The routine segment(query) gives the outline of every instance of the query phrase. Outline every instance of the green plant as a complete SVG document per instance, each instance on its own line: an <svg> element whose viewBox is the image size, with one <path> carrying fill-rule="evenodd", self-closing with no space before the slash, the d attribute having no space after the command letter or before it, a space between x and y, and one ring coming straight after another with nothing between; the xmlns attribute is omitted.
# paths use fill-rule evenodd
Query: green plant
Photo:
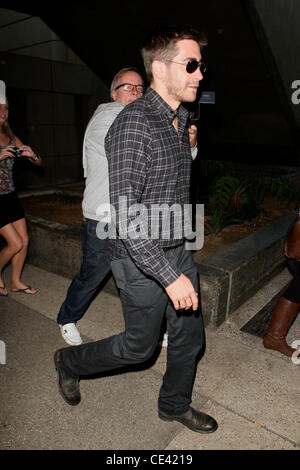
<svg viewBox="0 0 300 470"><path fill-rule="evenodd" d="M300 189L288 179L279 174L278 169L261 167L249 167L249 165L234 164L225 162L205 161L202 168L205 176L210 183L208 187L209 198L208 203L208 208L211 216L206 225L210 233L217 233L228 224L235 223L241 223L245 220L250 220L258 215L263 209L261 206L267 194L270 194L282 204L298 206L300 199Z"/></svg>
<svg viewBox="0 0 300 470"><path fill-rule="evenodd" d="M220 176L215 182L213 190L213 194L211 200L211 204L214 209L217 209L237 211L241 207L242 199L245 194L246 188L242 181L238 178L233 176Z"/></svg>
<svg viewBox="0 0 300 470"><path fill-rule="evenodd" d="M216 209L213 213L212 217L205 223L205 235L211 234L215 235L228 225L230 225L234 223L241 223L241 221L240 220L235 218L233 213L227 212L227 213L223 211L220 209Z"/></svg>

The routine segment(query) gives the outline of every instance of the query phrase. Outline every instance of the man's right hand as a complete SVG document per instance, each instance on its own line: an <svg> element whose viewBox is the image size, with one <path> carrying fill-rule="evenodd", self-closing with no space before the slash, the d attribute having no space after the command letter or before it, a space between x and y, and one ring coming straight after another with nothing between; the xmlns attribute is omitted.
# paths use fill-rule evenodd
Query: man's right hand
<svg viewBox="0 0 300 470"><path fill-rule="evenodd" d="M198 306L198 295L188 277L181 273L180 277L166 288L166 291L173 303L176 310L183 309L187 310L193 307L193 310L197 310Z"/></svg>

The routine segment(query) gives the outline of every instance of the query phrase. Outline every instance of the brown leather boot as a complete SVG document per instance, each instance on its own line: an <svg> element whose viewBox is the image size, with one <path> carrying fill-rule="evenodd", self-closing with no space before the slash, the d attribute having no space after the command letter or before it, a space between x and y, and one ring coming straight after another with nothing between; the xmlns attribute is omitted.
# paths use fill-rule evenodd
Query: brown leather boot
<svg viewBox="0 0 300 470"><path fill-rule="evenodd" d="M283 297L280 297L273 312L267 332L264 338L263 343L264 347L270 349L277 350L287 356L291 357L295 349L291 348L286 342L285 337L288 331L290 326L298 311L300 304L297 304L288 300Z"/></svg>

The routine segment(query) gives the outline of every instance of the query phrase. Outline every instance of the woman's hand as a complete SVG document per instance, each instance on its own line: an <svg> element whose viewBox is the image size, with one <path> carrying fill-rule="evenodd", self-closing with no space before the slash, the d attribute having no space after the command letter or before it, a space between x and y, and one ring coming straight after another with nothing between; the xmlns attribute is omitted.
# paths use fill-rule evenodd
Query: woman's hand
<svg viewBox="0 0 300 470"><path fill-rule="evenodd" d="M14 157L14 147L13 145L9 145L4 148L0 149L0 161L5 159L9 157Z"/></svg>
<svg viewBox="0 0 300 470"><path fill-rule="evenodd" d="M41 165L41 158L34 152L30 146L26 145L21 145L20 147L22 151L21 157L25 157L31 161L33 163L39 165Z"/></svg>
<svg viewBox="0 0 300 470"><path fill-rule="evenodd" d="M22 157L25 157L31 160L34 160L36 156L31 147L26 145L23 145L20 147L22 151Z"/></svg>

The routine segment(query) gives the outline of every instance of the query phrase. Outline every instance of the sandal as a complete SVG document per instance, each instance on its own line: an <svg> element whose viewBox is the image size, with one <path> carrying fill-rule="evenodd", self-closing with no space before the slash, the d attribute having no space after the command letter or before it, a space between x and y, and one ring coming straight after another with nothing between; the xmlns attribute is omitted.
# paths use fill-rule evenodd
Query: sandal
<svg viewBox="0 0 300 470"><path fill-rule="evenodd" d="M8 296L8 292L6 293L4 293L0 292L0 296ZM6 289L5 285L1 286L0 285L0 289Z"/></svg>
<svg viewBox="0 0 300 470"><path fill-rule="evenodd" d="M27 292L25 291L30 290L33 288L30 286L28 286L23 289L11 290L12 293L23 293L27 295L34 295L38 292L37 291L33 293L31 292Z"/></svg>

